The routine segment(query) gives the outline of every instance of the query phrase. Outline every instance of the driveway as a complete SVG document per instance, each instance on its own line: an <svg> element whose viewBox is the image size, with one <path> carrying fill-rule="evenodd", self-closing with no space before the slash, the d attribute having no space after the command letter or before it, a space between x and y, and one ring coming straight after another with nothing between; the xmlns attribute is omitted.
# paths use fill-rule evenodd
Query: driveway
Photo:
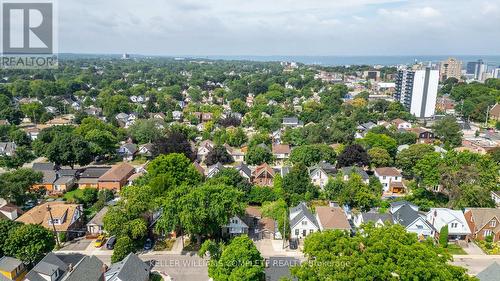
<svg viewBox="0 0 500 281"><path fill-rule="evenodd" d="M83 238L79 238L65 243L64 247L61 248L61 251L76 251L74 252L81 251L86 251L87 249L94 240L87 239Z"/></svg>
<svg viewBox="0 0 500 281"><path fill-rule="evenodd" d="M467 247L463 247L463 250L469 255L486 255L479 246L478 246L473 242L471 242L467 244Z"/></svg>

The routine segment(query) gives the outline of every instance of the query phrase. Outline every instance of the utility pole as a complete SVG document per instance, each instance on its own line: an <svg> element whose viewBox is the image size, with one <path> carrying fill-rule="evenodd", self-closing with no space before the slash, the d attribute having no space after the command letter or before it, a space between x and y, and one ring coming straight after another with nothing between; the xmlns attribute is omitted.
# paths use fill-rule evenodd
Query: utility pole
<svg viewBox="0 0 500 281"><path fill-rule="evenodd" d="M283 242L283 249L285 249L285 245L286 233L286 222L287 218L286 217L287 213L285 209L284 213L284 217L283 232L282 236Z"/></svg>
<svg viewBox="0 0 500 281"><path fill-rule="evenodd" d="M58 237L56 229L54 224L53 217L51 212L51 208L49 204L47 204L47 211L49 212L50 220L51 220L50 223L52 224L53 230L56 240L56 242L58 246L59 249L60 247L59 239Z"/></svg>
<svg viewBox="0 0 500 281"><path fill-rule="evenodd" d="M485 128L486 128L488 127L489 115L490 110L494 107L492 106L488 106L487 108L486 117L485 124Z"/></svg>

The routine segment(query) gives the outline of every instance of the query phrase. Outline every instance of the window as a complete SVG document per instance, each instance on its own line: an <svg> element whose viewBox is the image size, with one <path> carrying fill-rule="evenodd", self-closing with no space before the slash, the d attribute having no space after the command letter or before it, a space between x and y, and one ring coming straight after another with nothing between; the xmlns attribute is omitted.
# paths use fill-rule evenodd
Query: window
<svg viewBox="0 0 500 281"><path fill-rule="evenodd" d="M302 225L307 225L307 221L302 221Z"/></svg>
<svg viewBox="0 0 500 281"><path fill-rule="evenodd" d="M451 223L451 228L457 228L458 227L458 223Z"/></svg>
<svg viewBox="0 0 500 281"><path fill-rule="evenodd" d="M295 235L298 236L299 234L299 229L295 229Z"/></svg>
<svg viewBox="0 0 500 281"><path fill-rule="evenodd" d="M386 180L386 176L383 176L383 180Z"/></svg>
<svg viewBox="0 0 500 281"><path fill-rule="evenodd" d="M497 221L496 220L492 220L490 223L491 228L492 227L496 227L497 223Z"/></svg>
<svg viewBox="0 0 500 281"><path fill-rule="evenodd" d="M423 226L421 225L416 225L417 229L423 229Z"/></svg>
<svg viewBox="0 0 500 281"><path fill-rule="evenodd" d="M489 230L484 230L484 236L483 234L484 238L485 238L492 235L492 231L488 229Z"/></svg>

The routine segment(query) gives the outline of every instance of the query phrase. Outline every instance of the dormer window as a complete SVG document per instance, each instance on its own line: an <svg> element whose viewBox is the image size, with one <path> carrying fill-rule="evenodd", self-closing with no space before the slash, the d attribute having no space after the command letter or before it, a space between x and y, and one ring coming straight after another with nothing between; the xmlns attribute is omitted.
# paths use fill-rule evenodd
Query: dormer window
<svg viewBox="0 0 500 281"><path fill-rule="evenodd" d="M61 220L58 218L53 218L55 219L50 220L52 219L49 219L48 224L51 225L60 225L62 224L62 220Z"/></svg>
<svg viewBox="0 0 500 281"><path fill-rule="evenodd" d="M496 220L492 220L490 223L491 228L492 227L496 227L497 223L497 221Z"/></svg>

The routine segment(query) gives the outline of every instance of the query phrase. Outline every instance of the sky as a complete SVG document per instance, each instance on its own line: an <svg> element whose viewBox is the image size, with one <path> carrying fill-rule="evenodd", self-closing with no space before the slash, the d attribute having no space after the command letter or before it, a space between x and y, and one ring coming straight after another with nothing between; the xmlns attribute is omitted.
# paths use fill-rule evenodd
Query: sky
<svg viewBox="0 0 500 281"><path fill-rule="evenodd" d="M303 0L58 0L59 52L65 53L132 54L180 56L187 55L199 56L222 55L232 56L245 55L345 56L436 55L500 55L500 0Z"/></svg>

